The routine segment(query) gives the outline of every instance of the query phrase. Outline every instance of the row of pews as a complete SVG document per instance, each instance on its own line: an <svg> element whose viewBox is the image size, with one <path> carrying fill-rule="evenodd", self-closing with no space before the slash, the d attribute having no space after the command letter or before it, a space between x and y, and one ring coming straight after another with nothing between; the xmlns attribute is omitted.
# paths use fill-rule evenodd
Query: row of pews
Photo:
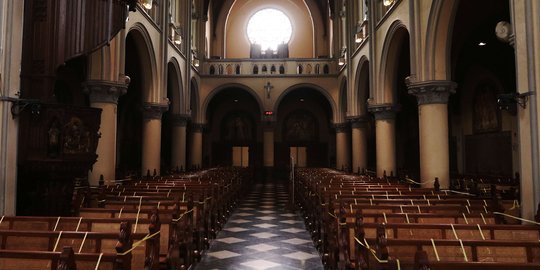
<svg viewBox="0 0 540 270"><path fill-rule="evenodd" d="M540 222L529 226L508 224L503 213L520 206L517 202L512 200L502 200L496 194L491 198L463 192L439 189L438 182L434 182L434 188L419 188L411 184L383 178L345 174L341 172L328 169L297 169L294 176L294 190L295 202L301 210L306 225L321 256L326 269L423 269L493 269L540 269Z"/></svg>
<svg viewBox="0 0 540 270"><path fill-rule="evenodd" d="M104 183L98 187L80 187L74 195L74 217L44 217L4 216L0 218L0 270L26 269L55 270L129 270L188 269L193 267L224 224L235 206L249 176L247 171L233 168L218 168L198 172L178 174L165 177L145 177L145 179L114 181Z"/></svg>

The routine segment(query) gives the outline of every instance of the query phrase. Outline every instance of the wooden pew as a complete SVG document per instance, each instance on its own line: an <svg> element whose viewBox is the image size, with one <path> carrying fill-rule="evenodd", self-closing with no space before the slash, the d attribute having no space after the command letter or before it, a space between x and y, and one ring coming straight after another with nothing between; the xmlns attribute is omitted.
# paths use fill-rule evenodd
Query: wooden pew
<svg viewBox="0 0 540 270"><path fill-rule="evenodd" d="M9 270L18 269L31 270L35 269L44 270L95 270L99 259L99 270L115 270L115 267L117 255L114 253L104 253L100 254L92 253L81 253L75 254L71 247L64 247L61 252L39 251L30 251L0 250L0 270Z"/></svg>

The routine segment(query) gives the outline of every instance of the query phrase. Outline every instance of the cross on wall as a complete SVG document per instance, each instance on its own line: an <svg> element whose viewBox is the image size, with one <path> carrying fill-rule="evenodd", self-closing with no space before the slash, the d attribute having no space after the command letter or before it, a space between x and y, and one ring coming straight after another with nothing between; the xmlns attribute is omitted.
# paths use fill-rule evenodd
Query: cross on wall
<svg viewBox="0 0 540 270"><path fill-rule="evenodd" d="M271 89L274 88L269 81L268 81L264 87L265 91L266 89L267 98L270 99L270 97Z"/></svg>

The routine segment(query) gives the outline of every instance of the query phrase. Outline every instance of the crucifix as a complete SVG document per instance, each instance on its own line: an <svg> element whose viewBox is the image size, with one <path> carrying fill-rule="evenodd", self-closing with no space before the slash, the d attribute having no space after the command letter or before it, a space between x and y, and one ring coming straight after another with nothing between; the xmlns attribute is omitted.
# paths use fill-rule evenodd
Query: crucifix
<svg viewBox="0 0 540 270"><path fill-rule="evenodd" d="M264 87L266 91L267 96L268 100L270 98L270 94L271 90L273 87L269 81L268 81Z"/></svg>

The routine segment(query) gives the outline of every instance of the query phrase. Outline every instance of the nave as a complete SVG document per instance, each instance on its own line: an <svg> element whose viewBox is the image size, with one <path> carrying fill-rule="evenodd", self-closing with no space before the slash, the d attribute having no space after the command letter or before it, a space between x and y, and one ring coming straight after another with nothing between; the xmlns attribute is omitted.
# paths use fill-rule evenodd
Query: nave
<svg viewBox="0 0 540 270"><path fill-rule="evenodd" d="M197 266L195 270L202 270L213 269L217 270L232 269L311 269L315 270L323 268L319 254L314 247L310 236L306 230L303 222L297 214L290 210L288 194L284 185L280 183L257 183L229 219L223 230L219 233L217 238L211 245L207 254Z"/></svg>

